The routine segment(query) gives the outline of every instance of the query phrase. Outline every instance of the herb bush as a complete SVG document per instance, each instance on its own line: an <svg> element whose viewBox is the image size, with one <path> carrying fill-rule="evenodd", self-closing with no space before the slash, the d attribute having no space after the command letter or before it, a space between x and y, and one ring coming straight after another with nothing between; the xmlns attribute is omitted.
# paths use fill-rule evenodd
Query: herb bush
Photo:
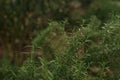
<svg viewBox="0 0 120 80"><path fill-rule="evenodd" d="M53 56L55 57L50 60L48 60L45 56L35 57L34 58L35 55L34 50L39 46L44 48L44 44L48 40L44 38L48 36L47 34L51 32L56 32L56 35L62 35L67 36L67 34L62 27L66 23L62 23L54 22L50 23L48 28L41 32L33 41L32 46L33 44L32 54L31 58L24 62L24 63L21 67L17 66L12 67L14 66L9 65L9 61L5 59L3 59L3 63L4 62L1 66L0 70L1 78L3 80L34 80L59 80L63 79L64 80L118 80L120 77L120 71L120 63L119 65L120 57L120 34L119 36L120 32L119 33L120 28L119 24L120 20L120 16L116 15L112 15L111 19L106 22L104 26L102 26L102 29L99 29L100 21L96 16L92 16L89 23L85 27L84 24L79 26L82 26L76 31L68 37L64 37L64 45L67 47L62 47L62 51L56 51L52 53L50 53L49 49L46 48L47 52L43 51L44 53L48 53L50 55L55 55ZM50 46L55 43L53 42L52 44L47 46ZM53 46L52 50L55 50ZM57 33L59 32L60 34ZM52 38L51 41L53 40Z"/></svg>

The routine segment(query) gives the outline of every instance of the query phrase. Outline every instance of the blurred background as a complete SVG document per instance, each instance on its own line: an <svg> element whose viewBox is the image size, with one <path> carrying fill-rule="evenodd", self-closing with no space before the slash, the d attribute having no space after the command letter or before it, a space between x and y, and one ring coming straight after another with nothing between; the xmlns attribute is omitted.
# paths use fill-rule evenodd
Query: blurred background
<svg viewBox="0 0 120 80"><path fill-rule="evenodd" d="M13 62L17 57L15 56L19 55L19 57L25 57L25 55L20 52L29 51L30 51L30 47L25 47L31 45L31 42L35 36L48 27L48 23L51 21L59 21L61 22L67 20L67 22L64 27L65 31L68 33L72 32L73 29L78 29L78 25L82 24L83 23L83 19L86 19L93 15L95 15L100 21L104 23L108 19L108 13L109 15L112 11L117 13L115 14L119 14L120 9L119 8L120 4L119 0L0 0L0 58L4 57L3 56L3 55L7 55ZM100 24L103 25L105 24Z"/></svg>

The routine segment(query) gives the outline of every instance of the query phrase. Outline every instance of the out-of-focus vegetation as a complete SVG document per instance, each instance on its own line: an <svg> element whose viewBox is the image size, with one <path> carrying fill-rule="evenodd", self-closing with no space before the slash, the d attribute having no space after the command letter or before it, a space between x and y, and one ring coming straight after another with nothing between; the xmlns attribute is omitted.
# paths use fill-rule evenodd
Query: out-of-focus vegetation
<svg viewBox="0 0 120 80"><path fill-rule="evenodd" d="M120 78L120 38L120 9L119 0L51 0L0 0L0 60L0 80L119 80Z"/></svg>

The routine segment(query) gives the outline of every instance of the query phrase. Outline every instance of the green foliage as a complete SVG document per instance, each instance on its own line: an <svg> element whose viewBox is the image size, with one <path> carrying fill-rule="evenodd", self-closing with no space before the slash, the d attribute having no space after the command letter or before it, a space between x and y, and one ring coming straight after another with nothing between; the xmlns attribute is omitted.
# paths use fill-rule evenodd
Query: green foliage
<svg viewBox="0 0 120 80"><path fill-rule="evenodd" d="M111 19L106 22L104 26L101 26L101 29L99 28L101 23L99 19L96 18L98 17L93 16L90 18L90 22L86 25L84 27L84 24L75 32L71 35L67 41L66 46L66 48L55 54L53 51L54 58L51 60L46 60L46 59L42 57L38 57L37 62L36 64L33 55L32 63L29 59L20 67L15 66L13 67L8 64L10 63L3 64L0 69L1 79L5 80L9 79L10 80L15 80L13 79L20 80L34 80L32 79L39 80L37 79L44 80L63 80L61 79L68 80L115 80L113 79L118 80L120 77L118 74L120 73L120 63L119 65L120 57L120 41L120 32L120 28L119 24L120 20L120 16L116 15L112 15ZM51 32L55 32L57 29L57 33L64 33L64 29L63 28L64 24L63 23L51 22L48 28L39 34L38 35L33 41L33 50L39 46L47 45L45 44L47 40L45 39ZM50 50L45 47L44 48L49 51ZM4 63L7 61L3 61ZM34 50L33 53L35 52Z"/></svg>
<svg viewBox="0 0 120 80"><path fill-rule="evenodd" d="M52 0L54 1L46 0L42 1L38 0L30 0L32 1L27 0L23 1L24 0L0 0L0 25L3 27L0 27L0 43L6 47L16 51L16 49L21 50L22 47L26 45L31 44L32 48L29 53L32 54L21 65L13 64L8 59L4 58L0 62L0 79L3 80L116 80L120 79L120 40L120 17L119 12L120 14L119 8L120 6L115 3L112 3L113 0L92 0L94 1L86 0L70 0L72 1L64 0ZM54 21L49 22L49 19L51 19ZM67 19L65 22L61 20ZM12 57L16 59L15 55ZM78 7L74 6L78 4Z"/></svg>

